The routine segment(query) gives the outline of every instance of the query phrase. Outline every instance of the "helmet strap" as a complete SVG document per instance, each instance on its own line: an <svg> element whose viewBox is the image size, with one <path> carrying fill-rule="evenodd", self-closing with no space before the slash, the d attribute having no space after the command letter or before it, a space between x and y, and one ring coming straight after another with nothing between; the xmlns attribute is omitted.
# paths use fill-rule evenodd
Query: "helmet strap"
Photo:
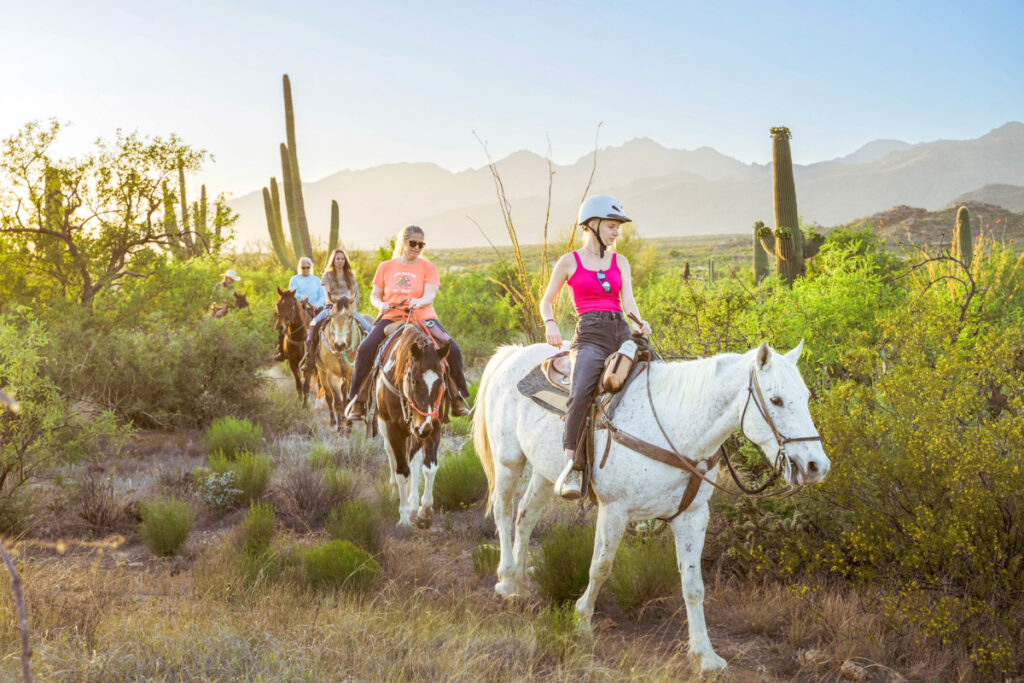
<svg viewBox="0 0 1024 683"><path fill-rule="evenodd" d="M600 234L600 220L596 229L590 226L589 221L587 224L587 229L594 235L598 242L599 246L599 258L603 258L605 254L606 248L607 248Z"/></svg>

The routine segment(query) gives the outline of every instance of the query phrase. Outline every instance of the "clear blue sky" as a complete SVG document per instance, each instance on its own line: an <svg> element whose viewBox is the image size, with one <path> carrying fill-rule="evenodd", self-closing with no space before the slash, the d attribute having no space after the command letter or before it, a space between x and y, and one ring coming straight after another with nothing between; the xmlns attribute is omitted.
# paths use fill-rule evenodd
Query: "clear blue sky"
<svg viewBox="0 0 1024 683"><path fill-rule="evenodd" d="M284 139L281 73L290 74L297 111L300 162L305 182L337 171L399 161L431 161L455 171L486 161L472 131L485 138L495 159L522 148L544 153L549 134L555 162L567 163L589 152L599 120L602 147L646 135L669 147L690 149L706 145L747 162L769 160L771 125L791 127L795 159L802 164L840 156L875 138L897 138L909 142L976 137L1010 120L1024 120L1024 1L792 2L347 2L193 1L161 4L113 1L28 3L0 0L5 31L0 47L0 135L8 136L29 120L53 117L72 122L65 148L72 150L119 127L151 134L174 132L217 156L202 178L213 189L239 194L257 189L279 172L278 143Z"/></svg>

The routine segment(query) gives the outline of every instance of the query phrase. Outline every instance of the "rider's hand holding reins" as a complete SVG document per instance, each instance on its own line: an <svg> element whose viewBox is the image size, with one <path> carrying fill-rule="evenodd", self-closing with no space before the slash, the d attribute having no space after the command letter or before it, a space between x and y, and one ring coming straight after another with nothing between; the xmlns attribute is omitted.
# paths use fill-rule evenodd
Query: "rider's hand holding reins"
<svg viewBox="0 0 1024 683"><path fill-rule="evenodd" d="M639 316L632 313L627 313L627 317L637 326L637 331L642 335L648 335L653 331L649 323L639 318Z"/></svg>

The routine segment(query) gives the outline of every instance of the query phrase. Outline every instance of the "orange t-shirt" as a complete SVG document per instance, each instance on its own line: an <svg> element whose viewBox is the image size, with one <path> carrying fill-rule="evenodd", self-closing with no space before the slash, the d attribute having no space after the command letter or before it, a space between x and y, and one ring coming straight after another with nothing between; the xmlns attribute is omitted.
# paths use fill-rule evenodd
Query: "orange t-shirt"
<svg viewBox="0 0 1024 683"><path fill-rule="evenodd" d="M378 267L373 280L373 285L383 288L383 302L393 305L406 305L412 299L422 297L427 284L439 285L440 281L437 266L423 258L410 265L403 264L395 258L381 263ZM432 305L415 310L416 319L423 321L437 318ZM384 313L384 319L397 320L405 317L405 312L398 310L389 310Z"/></svg>

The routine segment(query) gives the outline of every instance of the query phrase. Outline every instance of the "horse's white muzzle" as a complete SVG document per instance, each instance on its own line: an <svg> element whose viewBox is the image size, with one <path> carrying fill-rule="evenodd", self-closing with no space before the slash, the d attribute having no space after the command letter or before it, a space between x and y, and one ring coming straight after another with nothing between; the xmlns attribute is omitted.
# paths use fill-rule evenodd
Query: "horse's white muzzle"
<svg viewBox="0 0 1024 683"><path fill-rule="evenodd" d="M804 445L800 446L791 445L786 448L786 456L790 466L788 479L791 484L802 486L817 484L824 480L830 470L830 461L819 444L811 446Z"/></svg>
<svg viewBox="0 0 1024 683"><path fill-rule="evenodd" d="M414 431L417 437L421 439L424 439L431 435L434 427L432 418L428 417L420 424L415 426Z"/></svg>

